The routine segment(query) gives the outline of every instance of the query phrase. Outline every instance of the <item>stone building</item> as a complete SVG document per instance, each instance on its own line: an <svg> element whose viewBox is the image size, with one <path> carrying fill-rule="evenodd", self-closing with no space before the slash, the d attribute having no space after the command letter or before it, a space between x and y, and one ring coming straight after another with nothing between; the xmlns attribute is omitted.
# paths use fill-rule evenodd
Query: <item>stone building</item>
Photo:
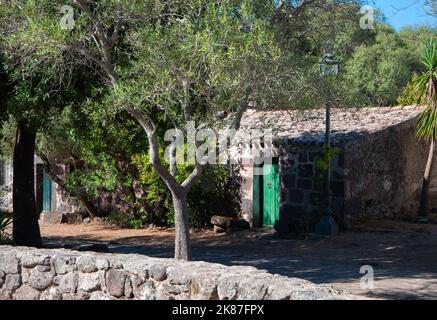
<svg viewBox="0 0 437 320"><path fill-rule="evenodd" d="M34 159L35 171L35 192L37 208L38 213L51 212L74 212L79 211L79 203L74 199L69 196L70 195L52 181L45 171L43 163L36 155ZM12 165L10 161L0 160L0 211L12 211L12 190L13 174ZM67 169L63 166L57 166L56 170L58 170L57 174L62 177Z"/></svg>
<svg viewBox="0 0 437 320"><path fill-rule="evenodd" d="M416 215L423 174L427 158L428 148L426 143L418 140L416 136L417 117L422 109L411 107L394 107L392 108L370 108L354 110L333 110L332 115L332 141L337 153L333 162L331 187L332 205L337 222L344 228L367 218L399 218L406 215ZM325 118L324 110L312 111L260 111L249 110L243 118L242 129L249 130L267 126L273 128L274 146L274 157L272 163L261 165L265 172L261 175L254 173L254 164L242 166L241 171L243 182L242 211L245 218L253 227L272 226L284 233L291 233L306 230L311 231L321 215L323 204L323 170L319 165L323 157ZM437 208L437 174L433 173L430 194L430 208Z"/></svg>

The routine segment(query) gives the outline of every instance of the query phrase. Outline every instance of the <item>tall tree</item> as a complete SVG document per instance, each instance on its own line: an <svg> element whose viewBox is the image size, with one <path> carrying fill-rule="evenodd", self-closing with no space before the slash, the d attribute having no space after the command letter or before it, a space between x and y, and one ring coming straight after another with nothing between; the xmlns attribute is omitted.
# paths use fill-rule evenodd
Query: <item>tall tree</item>
<svg viewBox="0 0 437 320"><path fill-rule="evenodd" d="M231 116L231 127L238 130L242 115L250 103L264 104L273 97L278 98L286 96L286 80L292 72L280 63L281 51L275 44L269 18L275 7L271 1L256 3L252 1L238 1L237 9L234 1L202 1L166 2L154 1L141 3L141 12L151 12L148 16L141 15L139 20L130 12L138 3L131 3L129 9L116 4L112 9L84 0L73 1L87 19L87 26L97 41L88 42L89 34L76 44L75 50L94 63L105 75L106 82L112 87L115 102L126 110L143 128L148 138L150 160L153 167L164 181L173 198L176 231L175 246L175 258L189 261L192 257L189 232L187 199L188 193L201 175L207 163L205 158L196 160L191 173L184 181L178 181L174 175L175 171L165 165L159 154L159 127L163 119L169 119L175 128L183 130L188 122L195 121L203 125L217 121L214 117L218 112L228 111ZM257 12L261 5L265 6L261 14ZM111 20L108 11L115 16Z"/></svg>
<svg viewBox="0 0 437 320"><path fill-rule="evenodd" d="M51 14L58 14L59 7L52 2L18 1L13 0L0 2L0 48L3 55L4 69L11 82L11 94L6 105L8 115L14 118L17 125L17 130L14 148L13 208L14 212L13 221L13 241L19 245L36 246L42 246L35 201L34 172L34 160L37 131L44 127L46 120L51 113L56 113L72 99L79 100L86 96L83 91L78 90L84 83L83 73L79 71L79 66L71 63L73 57L66 46L59 45L67 41L68 33L61 28L57 19L50 18Z"/></svg>
<svg viewBox="0 0 437 320"><path fill-rule="evenodd" d="M422 56L422 62L426 70L423 74L418 77L416 87L416 91L420 92L420 96L419 103L424 97L426 102L427 107L422 113L419 118L418 129L418 136L430 141L429 154L424 174L423 183L418 214L420 221L426 222L428 218L428 204L430 179L433 167L435 150L436 150L437 128L437 40L433 37L423 49Z"/></svg>

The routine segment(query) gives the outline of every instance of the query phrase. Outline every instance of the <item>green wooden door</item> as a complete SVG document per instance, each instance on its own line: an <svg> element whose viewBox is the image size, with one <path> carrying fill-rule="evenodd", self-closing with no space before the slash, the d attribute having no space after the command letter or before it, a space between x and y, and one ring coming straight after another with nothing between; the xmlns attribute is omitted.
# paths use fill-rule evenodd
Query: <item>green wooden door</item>
<svg viewBox="0 0 437 320"><path fill-rule="evenodd" d="M278 164L264 164L263 169L264 174L263 177L263 226L274 226L275 222L279 219L279 168Z"/></svg>
<svg viewBox="0 0 437 320"><path fill-rule="evenodd" d="M43 175L42 194L42 210L45 212L50 212L52 208L51 209L52 191L52 182L50 178L45 171L43 171Z"/></svg>

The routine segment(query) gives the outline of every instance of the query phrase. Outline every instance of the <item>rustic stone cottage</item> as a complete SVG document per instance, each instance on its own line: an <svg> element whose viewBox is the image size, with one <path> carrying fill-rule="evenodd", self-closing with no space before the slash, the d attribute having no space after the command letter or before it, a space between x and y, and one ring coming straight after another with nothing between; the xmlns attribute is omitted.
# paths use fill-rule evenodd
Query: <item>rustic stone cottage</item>
<svg viewBox="0 0 437 320"><path fill-rule="evenodd" d="M406 215L413 215L417 212L424 167L426 163L428 148L424 142L418 141L415 128L420 109L412 107L370 108L355 110L333 110L332 115L332 144L337 147L338 153L333 162L331 188L333 210L337 221L343 228L366 218L396 218ZM313 228L321 214L322 183L316 162L320 159L324 141L325 119L324 110L312 111L266 111L262 112L251 110L245 114L241 128L246 130L257 129L262 126L269 126L273 129L274 143L274 157L272 163L261 165L268 173L263 175L254 174L254 164L242 166L243 188L242 205L243 215L253 227L272 226L284 233ZM433 173L430 194L430 206L437 208L437 172Z"/></svg>
<svg viewBox="0 0 437 320"><path fill-rule="evenodd" d="M69 196L70 195L52 181L46 172L45 173L43 162L39 157L35 156L34 160L35 170L35 185L37 209L38 213L53 212L75 212L79 210L79 205L77 201ZM0 210L5 211L12 211L12 165L10 161L0 160ZM58 173L61 177L64 174L65 166L57 166Z"/></svg>

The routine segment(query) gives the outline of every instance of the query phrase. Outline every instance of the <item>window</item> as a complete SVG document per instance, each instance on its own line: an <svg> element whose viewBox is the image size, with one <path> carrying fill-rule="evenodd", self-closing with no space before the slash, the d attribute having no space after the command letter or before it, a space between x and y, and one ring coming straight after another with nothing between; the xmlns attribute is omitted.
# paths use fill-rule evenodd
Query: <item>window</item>
<svg viewBox="0 0 437 320"><path fill-rule="evenodd" d="M6 183L6 164L4 160L0 160L0 186L4 186Z"/></svg>

